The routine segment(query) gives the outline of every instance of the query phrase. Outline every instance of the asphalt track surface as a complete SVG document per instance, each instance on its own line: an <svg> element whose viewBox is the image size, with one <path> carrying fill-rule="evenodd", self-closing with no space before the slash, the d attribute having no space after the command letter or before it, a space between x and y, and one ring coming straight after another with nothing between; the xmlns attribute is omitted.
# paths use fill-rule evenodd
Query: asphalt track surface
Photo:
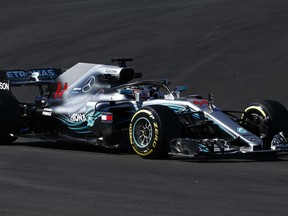
<svg viewBox="0 0 288 216"><path fill-rule="evenodd" d="M288 2L284 0L253 0L249 1L237 0L183 0L179 1L165 0L154 1L80 0L28 0L24 1L2 0L0 10L0 69L25 69L51 66L56 67L69 68L78 62L109 63L111 57L134 56L133 66L144 74L146 79L168 78L172 80L174 85L185 84L189 86L189 93L206 95L210 92L215 94L216 105L224 108L241 110L251 102L261 99L272 99L277 100L288 106L287 93L288 74ZM207 160L185 160L181 159L159 160L144 160L130 152L105 151L94 147L72 143L49 143L20 139L14 145L1 145L0 152L0 215L225 215L288 215L288 154L282 154L278 157L265 156L238 158L214 158ZM35 96L24 90L16 92L23 100Z"/></svg>

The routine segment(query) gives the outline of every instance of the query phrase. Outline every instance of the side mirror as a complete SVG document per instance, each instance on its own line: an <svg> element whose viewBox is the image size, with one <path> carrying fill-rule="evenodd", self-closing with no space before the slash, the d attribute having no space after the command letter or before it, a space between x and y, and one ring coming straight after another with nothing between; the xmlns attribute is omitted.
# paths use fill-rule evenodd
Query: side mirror
<svg viewBox="0 0 288 216"><path fill-rule="evenodd" d="M183 86L179 86L175 87L173 91L171 92L174 97L176 98L180 98L180 93L188 90L188 86L184 85Z"/></svg>
<svg viewBox="0 0 288 216"><path fill-rule="evenodd" d="M134 94L134 92L130 89L120 89L117 91L119 94L128 95Z"/></svg>
<svg viewBox="0 0 288 216"><path fill-rule="evenodd" d="M175 91L183 92L188 90L188 86L184 85L182 86L178 86L174 88L174 92Z"/></svg>

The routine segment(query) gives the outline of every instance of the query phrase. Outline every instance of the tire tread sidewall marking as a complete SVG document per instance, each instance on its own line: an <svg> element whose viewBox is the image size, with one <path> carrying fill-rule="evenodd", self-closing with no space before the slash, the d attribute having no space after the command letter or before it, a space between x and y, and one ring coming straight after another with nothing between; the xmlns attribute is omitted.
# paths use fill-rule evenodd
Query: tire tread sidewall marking
<svg viewBox="0 0 288 216"><path fill-rule="evenodd" d="M159 127L158 122L157 122L155 117L151 111L147 110L140 110L132 117L131 121L132 123L135 119L135 117L141 114L148 115L148 117L143 117L148 121L149 121L153 129L153 137L150 143L148 148L149 148L147 152L144 152L144 153L138 150L136 142L134 136L134 123L129 125L129 136L132 147L134 151L138 154L142 156L147 156L149 155L158 148L159 136ZM140 147L139 148L140 150Z"/></svg>

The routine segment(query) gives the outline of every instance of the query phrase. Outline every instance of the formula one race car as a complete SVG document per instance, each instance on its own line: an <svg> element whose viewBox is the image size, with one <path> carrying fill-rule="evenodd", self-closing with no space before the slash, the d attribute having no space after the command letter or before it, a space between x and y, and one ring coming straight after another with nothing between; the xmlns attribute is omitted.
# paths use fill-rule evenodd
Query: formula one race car
<svg viewBox="0 0 288 216"><path fill-rule="evenodd" d="M131 81L135 78L141 78L143 74L135 72L133 68L127 67L126 62L133 59L118 58L113 60L118 66L97 64L79 63L67 70L50 68L27 70L1 70L0 85L0 117L1 121L0 132L1 144L11 143L19 137L27 137L45 140L79 140L111 148L132 147L135 152L144 158L160 158L169 155L192 157L210 155L219 155L262 152L275 152L288 150L288 116L286 108L278 102L270 100L265 100L253 103L241 112L226 111L215 106L212 94L207 100L198 95L180 96L180 92L188 89L184 86L178 86L171 91L168 87L170 80L145 80ZM39 94L35 96L35 100L29 103L19 102L12 92L11 87L34 85L39 88Z"/></svg>

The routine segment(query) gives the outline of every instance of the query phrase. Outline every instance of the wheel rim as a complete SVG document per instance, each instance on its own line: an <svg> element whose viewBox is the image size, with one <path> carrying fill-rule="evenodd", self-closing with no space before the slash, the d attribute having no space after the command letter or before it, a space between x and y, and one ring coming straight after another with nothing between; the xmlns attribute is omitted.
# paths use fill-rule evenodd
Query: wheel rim
<svg viewBox="0 0 288 216"><path fill-rule="evenodd" d="M133 138L136 145L140 148L146 148L150 143L152 139L153 135L153 130L152 125L149 120L143 117L141 118L139 118L135 123L133 129Z"/></svg>
<svg viewBox="0 0 288 216"><path fill-rule="evenodd" d="M265 121L265 117L261 114L256 112L251 112L250 114L252 118L253 119L248 119L249 124L252 130L251 132L254 133L262 138L266 137L267 136L269 132L268 133L269 128L266 123Z"/></svg>
<svg viewBox="0 0 288 216"><path fill-rule="evenodd" d="M257 113L252 113L251 116L252 116L252 120L253 126L259 127L264 120L264 119L262 115L255 114Z"/></svg>

